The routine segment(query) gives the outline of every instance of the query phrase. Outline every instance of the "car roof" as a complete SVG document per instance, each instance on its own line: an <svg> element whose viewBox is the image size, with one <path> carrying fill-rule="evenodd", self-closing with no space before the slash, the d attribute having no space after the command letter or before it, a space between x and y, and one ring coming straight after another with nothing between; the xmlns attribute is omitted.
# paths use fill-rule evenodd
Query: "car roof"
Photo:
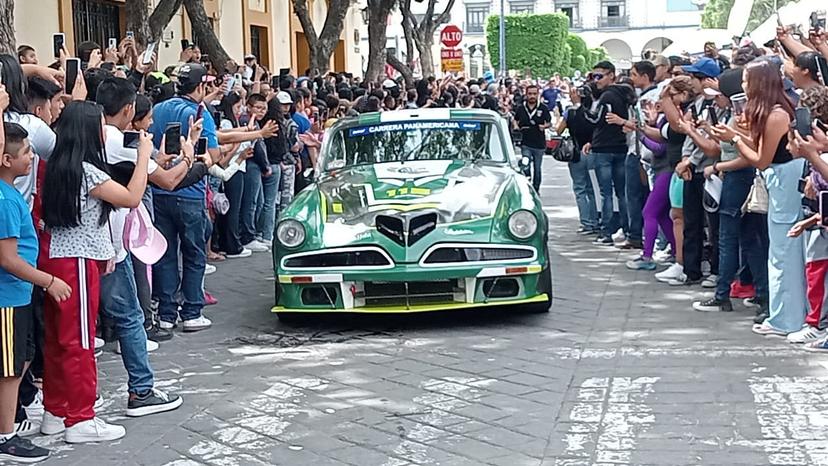
<svg viewBox="0 0 828 466"><path fill-rule="evenodd" d="M486 121L495 123L502 117L497 113L490 110L478 109L423 108L425 109L410 109L380 112L363 113L358 116L340 119L333 125L332 130L351 127L393 122L428 121L470 120Z"/></svg>

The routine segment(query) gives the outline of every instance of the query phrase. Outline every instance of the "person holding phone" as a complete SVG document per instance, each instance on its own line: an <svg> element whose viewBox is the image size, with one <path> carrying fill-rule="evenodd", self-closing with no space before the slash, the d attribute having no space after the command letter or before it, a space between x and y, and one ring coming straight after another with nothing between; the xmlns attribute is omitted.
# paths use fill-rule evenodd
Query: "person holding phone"
<svg viewBox="0 0 828 466"><path fill-rule="evenodd" d="M70 443L109 441L121 438L126 434L122 426L109 424L96 416L93 406L96 398L97 374L93 342L99 305L101 275L110 272L114 266L115 251L109 232L109 215L115 207L137 207L146 187L150 147L146 142L138 155L135 170L126 188L112 180L104 159L104 132L101 109L93 102L73 102L67 106L56 126L57 139L54 151L46 169L42 195L43 221L51 236L48 246L40 256L39 265L45 270L66 282L74 289L83 290L68 300L60 302L48 297L45 301L45 331L44 416L41 432L54 434L65 431L65 440Z"/></svg>
<svg viewBox="0 0 828 466"><path fill-rule="evenodd" d="M770 245L768 267L769 293L769 316L761 323L757 323L753 328L754 334L784 336L800 330L808 309L804 275L804 243L801 238L793 239L786 234L800 218L802 194L797 189L799 180L803 172L803 160L793 158L788 148L788 132L794 113L793 106L785 94L779 69L768 60L760 59L748 64L744 69L743 85L747 99L747 107L744 116L744 122L749 131L745 132L726 125L718 125L722 139L733 144L744 159L752 166L763 171L769 198L768 231Z"/></svg>

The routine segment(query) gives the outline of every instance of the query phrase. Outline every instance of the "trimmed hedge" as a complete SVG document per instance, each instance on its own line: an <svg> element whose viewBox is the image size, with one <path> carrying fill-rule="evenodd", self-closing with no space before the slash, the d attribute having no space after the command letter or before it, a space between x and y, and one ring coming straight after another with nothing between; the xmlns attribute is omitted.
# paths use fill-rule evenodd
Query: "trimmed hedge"
<svg viewBox="0 0 828 466"><path fill-rule="evenodd" d="M570 66L572 73L576 70L583 72L587 72L587 59L589 56L589 50L585 41L575 34L569 33L567 38L567 42L571 50Z"/></svg>
<svg viewBox="0 0 828 466"><path fill-rule="evenodd" d="M571 69L572 49L568 42L568 17L563 14L529 14L505 15L507 69L515 70L531 69L533 76L547 78L557 72L568 75ZM495 69L499 69L500 62L499 51L499 15L489 15L486 29L487 43L492 65Z"/></svg>

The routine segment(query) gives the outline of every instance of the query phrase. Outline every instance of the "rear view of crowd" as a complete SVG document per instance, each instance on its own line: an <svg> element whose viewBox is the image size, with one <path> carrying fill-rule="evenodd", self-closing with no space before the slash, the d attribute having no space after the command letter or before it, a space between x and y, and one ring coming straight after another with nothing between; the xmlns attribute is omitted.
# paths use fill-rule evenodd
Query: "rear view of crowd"
<svg viewBox="0 0 828 466"><path fill-rule="evenodd" d="M585 83L570 93L572 103L557 125L559 133L567 129L577 151L569 166L580 216L581 234L595 236L594 244L641 252L624 264L630 269L654 272L654 279L672 286L698 286L712 290L712 296L691 304L699 312L733 312L735 298L755 310L753 332L761 335L782 337L811 351L828 351L828 309L826 305L826 278L828 274L828 225L825 221L828 207L828 125L828 70L825 31L815 29L806 37L794 36L791 30L779 27L776 39L762 47L745 38L733 46L731 60L720 55L714 44L706 44L704 56L696 58L652 56L650 60L635 63L624 77L608 61L597 64Z"/></svg>

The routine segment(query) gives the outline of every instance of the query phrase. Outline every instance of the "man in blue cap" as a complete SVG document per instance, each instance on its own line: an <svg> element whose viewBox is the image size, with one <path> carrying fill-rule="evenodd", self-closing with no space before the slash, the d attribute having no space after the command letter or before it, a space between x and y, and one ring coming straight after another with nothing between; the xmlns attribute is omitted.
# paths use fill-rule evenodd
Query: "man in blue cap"
<svg viewBox="0 0 828 466"><path fill-rule="evenodd" d="M671 285L691 285L702 281L702 264L705 218L706 212L703 207L704 183L704 168L714 163L720 157L721 149L716 142L708 138L705 132L693 124L682 123L683 110L673 105L672 100L662 98L661 105L672 128L676 128L687 135L682 151L682 160L675 169L677 175L684 179L683 194L684 232L683 249L684 257L683 272L666 281ZM696 97L688 108L695 117L712 104L712 100L706 100L704 88L718 88L718 80L721 70L716 60L704 56L691 65L682 66L683 73L691 77L693 90ZM719 224L718 213L708 213L708 222L710 227L712 248L709 260L711 267L710 274L702 283L703 287L714 288L717 282L718 268L718 236Z"/></svg>

